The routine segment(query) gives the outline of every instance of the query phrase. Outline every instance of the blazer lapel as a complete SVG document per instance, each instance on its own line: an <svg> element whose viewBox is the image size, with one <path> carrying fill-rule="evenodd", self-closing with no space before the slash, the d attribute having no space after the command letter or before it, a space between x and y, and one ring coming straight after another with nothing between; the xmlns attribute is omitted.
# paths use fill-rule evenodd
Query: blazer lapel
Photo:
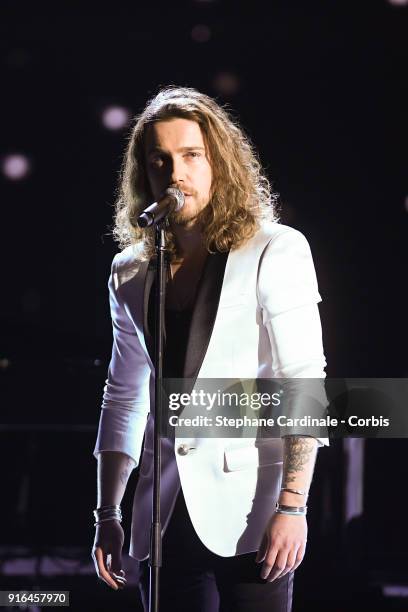
<svg viewBox="0 0 408 612"><path fill-rule="evenodd" d="M183 375L184 379L194 379L188 386L192 389L206 353L214 325L224 278L225 269L229 253L223 253L218 252L208 255L200 281L198 286L193 315L189 332Z"/></svg>
<svg viewBox="0 0 408 612"><path fill-rule="evenodd" d="M193 314L188 337L183 375L183 378L189 380L182 383L184 392L189 392L187 388L192 389L206 353L215 321L224 277L225 269L229 253L217 252L213 254L208 254L201 278L198 285ZM155 256L150 261L146 271L143 295L143 330L146 347L152 362L154 365L154 329L150 329L149 320L149 302L152 306L151 294L155 279Z"/></svg>

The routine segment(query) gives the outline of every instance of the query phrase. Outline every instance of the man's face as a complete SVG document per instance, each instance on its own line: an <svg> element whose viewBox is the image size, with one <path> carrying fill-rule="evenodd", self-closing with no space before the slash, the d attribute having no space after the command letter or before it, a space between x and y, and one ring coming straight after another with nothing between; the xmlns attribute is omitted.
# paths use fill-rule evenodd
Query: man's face
<svg viewBox="0 0 408 612"><path fill-rule="evenodd" d="M153 198L157 201L168 187L178 187L185 195L185 204L181 210L171 215L171 219L178 224L186 226L192 226L197 216L209 202L212 178L212 173L207 151L200 126L194 121L181 118L176 118L168 120L156 122L148 126L145 141L145 157L147 174Z"/></svg>

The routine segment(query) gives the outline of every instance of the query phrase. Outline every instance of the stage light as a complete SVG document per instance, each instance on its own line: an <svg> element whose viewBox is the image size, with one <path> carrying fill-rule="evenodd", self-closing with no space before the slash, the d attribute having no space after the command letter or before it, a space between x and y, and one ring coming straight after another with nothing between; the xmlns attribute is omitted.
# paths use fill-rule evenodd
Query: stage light
<svg viewBox="0 0 408 612"><path fill-rule="evenodd" d="M230 96L236 94L240 88L240 83L238 77L232 73L226 72L221 72L214 78L213 85L215 90L220 94L226 96Z"/></svg>
<svg viewBox="0 0 408 612"><path fill-rule="evenodd" d="M397 585L391 584L393 585L382 585L382 592L385 597L389 597L408 598L408 587L405 585Z"/></svg>
<svg viewBox="0 0 408 612"><path fill-rule="evenodd" d="M117 106L112 106L105 109L102 114L102 122L105 127L110 130L118 130L122 129L128 125L131 115L129 110L123 107Z"/></svg>
<svg viewBox="0 0 408 612"><path fill-rule="evenodd" d="M197 24L199 25L194 26L191 32L191 36L194 41L200 43L208 42L208 41L211 37L211 32L209 27L205 25L201 24Z"/></svg>
<svg viewBox="0 0 408 612"><path fill-rule="evenodd" d="M2 171L6 178L15 181L24 179L28 174L30 170L30 164L28 159L24 154L10 154L3 158L2 163Z"/></svg>
<svg viewBox="0 0 408 612"><path fill-rule="evenodd" d="M395 6L404 6L408 5L408 0L388 0L389 3Z"/></svg>
<svg viewBox="0 0 408 612"><path fill-rule="evenodd" d="M406 196L405 199L404 204L406 212L408 212L408 196Z"/></svg>
<svg viewBox="0 0 408 612"><path fill-rule="evenodd" d="M10 365L10 363L9 359L5 358L1 358L0 361L0 370L6 370Z"/></svg>

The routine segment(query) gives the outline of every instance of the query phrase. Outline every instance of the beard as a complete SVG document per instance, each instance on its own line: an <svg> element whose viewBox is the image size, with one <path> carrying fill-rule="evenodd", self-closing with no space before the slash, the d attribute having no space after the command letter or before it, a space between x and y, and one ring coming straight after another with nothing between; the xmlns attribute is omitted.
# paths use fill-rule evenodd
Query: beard
<svg viewBox="0 0 408 612"><path fill-rule="evenodd" d="M188 228L194 226L192 225L200 224L203 218L205 209L208 205L208 203L203 206L200 202L197 207L190 211L186 210L184 207L177 211L172 212L169 217L170 223L176 225L180 227Z"/></svg>
<svg viewBox="0 0 408 612"><path fill-rule="evenodd" d="M185 228L190 227L195 224L197 219L200 214L193 210L190 214L185 214L182 209L176 212L173 212L170 216L170 220L171 224L174 224L178 226L185 227Z"/></svg>

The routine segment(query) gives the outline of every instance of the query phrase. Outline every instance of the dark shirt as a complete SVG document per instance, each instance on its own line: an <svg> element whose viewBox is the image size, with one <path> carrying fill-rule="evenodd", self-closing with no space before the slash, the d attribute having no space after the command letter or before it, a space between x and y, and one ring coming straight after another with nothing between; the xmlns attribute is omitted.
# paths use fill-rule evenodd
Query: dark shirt
<svg viewBox="0 0 408 612"><path fill-rule="evenodd" d="M188 339L193 310L193 305L190 308L180 311L169 309L165 309L165 341L163 365L163 378L183 378L183 373ZM153 338L155 334L155 284L154 282L149 297L148 320L149 331Z"/></svg>
<svg viewBox="0 0 408 612"><path fill-rule="evenodd" d="M192 317L193 307L181 311L166 309L165 314L165 324L166 336L164 356L163 375L164 378L182 378L183 374L189 333Z"/></svg>

